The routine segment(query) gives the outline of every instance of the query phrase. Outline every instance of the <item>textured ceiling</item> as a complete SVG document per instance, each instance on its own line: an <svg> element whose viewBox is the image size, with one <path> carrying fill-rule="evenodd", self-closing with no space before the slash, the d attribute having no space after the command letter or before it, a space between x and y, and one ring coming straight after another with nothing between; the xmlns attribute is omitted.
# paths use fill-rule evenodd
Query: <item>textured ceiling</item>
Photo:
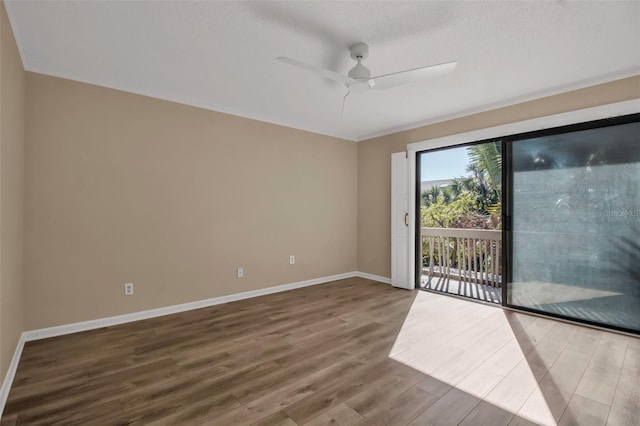
<svg viewBox="0 0 640 426"><path fill-rule="evenodd" d="M327 2L113 1L5 1L26 70L72 79L354 140L359 140L451 117L640 73L640 2L578 2L566 1L544 2ZM344 116L340 113L345 87L273 59L284 55L346 74L354 64L348 54L348 46L361 41L370 44L370 56L365 62L374 76L457 59L459 65L453 73L427 81L384 91L375 91L349 96Z"/></svg>

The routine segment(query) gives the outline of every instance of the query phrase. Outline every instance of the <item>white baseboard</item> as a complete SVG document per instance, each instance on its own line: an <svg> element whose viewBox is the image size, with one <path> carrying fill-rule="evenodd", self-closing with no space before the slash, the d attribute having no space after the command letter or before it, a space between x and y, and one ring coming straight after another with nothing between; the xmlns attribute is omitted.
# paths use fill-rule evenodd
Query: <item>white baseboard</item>
<svg viewBox="0 0 640 426"><path fill-rule="evenodd" d="M323 277L245 292L176 305L98 319L34 330L24 332L25 341L31 341L85 331L152 318L216 305L246 299L305 287L358 276L358 272L351 272Z"/></svg>
<svg viewBox="0 0 640 426"><path fill-rule="evenodd" d="M147 319L211 306L266 295L326 283L333 281L355 277L360 277L388 284L392 283L389 278L361 272L354 272L345 273L329 276L256 290L176 305L87 321L40 329L26 331L22 333L0 390L0 417L4 409L25 343L31 341L64 335Z"/></svg>
<svg viewBox="0 0 640 426"><path fill-rule="evenodd" d="M376 275L362 272L356 272L357 276L363 278L369 279L375 281L381 282L387 284L391 284L391 279L386 277Z"/></svg>
<svg viewBox="0 0 640 426"><path fill-rule="evenodd" d="M0 389L0 417L2 416L9 394L18 366L25 342L25 333L22 333L17 344L15 351L8 369L5 375L2 385Z"/></svg>

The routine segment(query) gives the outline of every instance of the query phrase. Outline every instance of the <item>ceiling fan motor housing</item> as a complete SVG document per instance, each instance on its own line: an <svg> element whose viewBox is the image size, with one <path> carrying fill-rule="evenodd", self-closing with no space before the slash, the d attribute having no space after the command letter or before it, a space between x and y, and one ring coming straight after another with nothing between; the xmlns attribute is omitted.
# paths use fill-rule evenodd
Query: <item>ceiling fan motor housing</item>
<svg viewBox="0 0 640 426"><path fill-rule="evenodd" d="M369 47L367 44L363 43L358 43L350 47L350 54L352 59L355 60L362 59L366 59L369 55Z"/></svg>

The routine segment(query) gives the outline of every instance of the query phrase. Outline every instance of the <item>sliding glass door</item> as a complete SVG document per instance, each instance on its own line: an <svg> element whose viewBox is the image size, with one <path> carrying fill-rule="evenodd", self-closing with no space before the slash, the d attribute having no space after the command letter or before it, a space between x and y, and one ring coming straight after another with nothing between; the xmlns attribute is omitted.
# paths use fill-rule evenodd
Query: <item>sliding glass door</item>
<svg viewBox="0 0 640 426"><path fill-rule="evenodd" d="M416 167L419 189L416 195L416 250L419 254L416 267L416 287L429 291L439 291L539 313L640 334L640 113L630 115L480 141L470 141L465 145L436 149L418 153Z"/></svg>
<svg viewBox="0 0 640 426"><path fill-rule="evenodd" d="M600 122L563 132L511 140L506 146L508 167L507 214L511 221L507 248L509 271L506 304L563 317L640 332L640 123L636 121L624 120Z"/></svg>

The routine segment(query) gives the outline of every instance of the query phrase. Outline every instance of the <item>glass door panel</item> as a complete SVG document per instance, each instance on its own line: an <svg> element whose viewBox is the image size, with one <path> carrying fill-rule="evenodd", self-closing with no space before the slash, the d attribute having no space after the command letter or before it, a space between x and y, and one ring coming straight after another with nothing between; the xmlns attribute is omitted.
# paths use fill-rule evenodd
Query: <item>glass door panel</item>
<svg viewBox="0 0 640 426"><path fill-rule="evenodd" d="M640 331L640 123L635 122L528 139L511 141L511 232L510 281L507 288L507 304L594 323L598 323L634 331Z"/></svg>
<svg viewBox="0 0 640 426"><path fill-rule="evenodd" d="M419 248L422 258L419 267L419 288L438 291L495 303L502 304L502 241L501 218L502 190L502 145L500 140L423 152L419 154L418 173L420 177Z"/></svg>

